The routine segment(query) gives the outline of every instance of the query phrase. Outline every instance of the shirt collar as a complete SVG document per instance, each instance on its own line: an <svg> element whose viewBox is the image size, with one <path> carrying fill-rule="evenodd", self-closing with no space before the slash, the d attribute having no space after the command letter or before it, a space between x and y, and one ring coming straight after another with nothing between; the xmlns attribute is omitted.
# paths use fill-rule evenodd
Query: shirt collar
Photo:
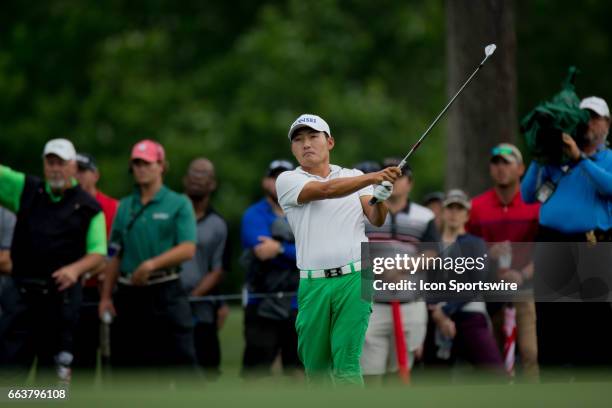
<svg viewBox="0 0 612 408"><path fill-rule="evenodd" d="M55 194L52 190L48 181L45 181L45 190L52 202L56 203L60 201L63 198L64 192L58 193L60 194ZM75 178L71 178L70 183L71 181L71 188L75 187L78 183L76 179Z"/></svg>
<svg viewBox="0 0 612 408"><path fill-rule="evenodd" d="M158 202L162 200L165 195L166 195L168 190L166 186L163 183L161 187L159 190L155 195L150 202L150 203L154 202ZM134 191L134 195L138 198L137 202L141 203L140 199L141 195L140 188L136 186Z"/></svg>
<svg viewBox="0 0 612 408"><path fill-rule="evenodd" d="M297 167L296 170L297 171L310 177L312 177L323 180L330 178L333 175L343 169L339 165L330 164L330 173L327 177L323 177L316 175L310 173L306 171L300 166Z"/></svg>
<svg viewBox="0 0 612 408"><path fill-rule="evenodd" d="M493 187L492 191L494 198L495 196L495 201L500 207L504 207L515 206L520 202L521 198L521 196L520 189L517 190L510 203L506 205L501 200L495 189Z"/></svg>

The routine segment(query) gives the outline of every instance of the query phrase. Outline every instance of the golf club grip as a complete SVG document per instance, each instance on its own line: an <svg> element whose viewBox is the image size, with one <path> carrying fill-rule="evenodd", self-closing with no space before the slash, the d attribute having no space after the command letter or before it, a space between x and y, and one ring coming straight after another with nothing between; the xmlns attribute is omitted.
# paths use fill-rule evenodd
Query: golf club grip
<svg viewBox="0 0 612 408"><path fill-rule="evenodd" d="M374 197L372 197L369 202L369 205L372 206L378 203L378 200Z"/></svg>

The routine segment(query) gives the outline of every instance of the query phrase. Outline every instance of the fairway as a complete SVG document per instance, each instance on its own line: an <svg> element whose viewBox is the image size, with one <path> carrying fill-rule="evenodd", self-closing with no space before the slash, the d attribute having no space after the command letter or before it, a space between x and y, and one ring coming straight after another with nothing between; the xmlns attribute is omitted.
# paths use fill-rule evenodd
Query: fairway
<svg viewBox="0 0 612 408"><path fill-rule="evenodd" d="M564 382L541 384L486 384L468 373L462 373L451 378L448 373L440 375L425 374L420 369L413 372L413 386L395 384L380 388L309 388L303 383L279 375L246 382L239 377L243 346L242 321L242 308L232 307L231 312L220 334L223 355L222 360L222 376L217 381L211 382L188 379L175 385L163 384L148 380L147 375L115 375L111 385L101 380L99 372L94 384L79 378L76 371L68 402L21 401L6 404L23 407L27 406L110 407L128 406L167 407L205 406L210 407L286 407L290 408L335 406L340 407L420 407L424 406L439 407L536 407L543 406L566 407L608 407L612 398L612 379L609 374L601 376L596 374L577 382Z"/></svg>

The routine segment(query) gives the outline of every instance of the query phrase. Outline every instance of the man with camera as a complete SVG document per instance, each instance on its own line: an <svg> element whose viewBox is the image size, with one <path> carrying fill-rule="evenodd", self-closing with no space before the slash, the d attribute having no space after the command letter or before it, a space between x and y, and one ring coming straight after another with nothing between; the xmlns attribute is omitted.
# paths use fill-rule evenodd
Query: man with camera
<svg viewBox="0 0 612 408"><path fill-rule="evenodd" d="M293 164L286 160L274 160L270 164L262 182L265 197L248 208L243 216L241 228L241 240L245 251L241 259L247 272L246 279L247 289L250 293L245 310L244 330L245 336L245 348L243 358L243 375L248 377L254 374L267 374L279 352L284 369L297 373L302 369L297 353L297 335L295 327L297 312L297 299L290 296L280 297L274 296L280 292L297 292L299 276L296 265L296 256L295 239L284 213L279 204L275 184L278 175L285 171L293 170ZM251 293L267 293L269 296L255 297Z"/></svg>
<svg viewBox="0 0 612 408"><path fill-rule="evenodd" d="M526 202L541 202L538 238L539 243L535 257L535 287L538 343L539 361L541 368L567 366L581 367L612 364L612 353L609 346L612 341L612 308L599 291L603 288L607 297L610 287L604 284L609 273L603 270L598 277L594 276L594 269L610 268L604 245L598 245L605 251L596 257L585 249L588 242L594 249L596 242L612 242L612 151L606 147L606 139L610 125L610 115L608 106L602 98L591 97L581 100L580 108L591 114L586 130L572 135L562 132L563 151L567 159L560 164L541 164L532 162L522 183L522 193ZM567 303L578 298L584 302ZM591 266L585 266L590 260Z"/></svg>

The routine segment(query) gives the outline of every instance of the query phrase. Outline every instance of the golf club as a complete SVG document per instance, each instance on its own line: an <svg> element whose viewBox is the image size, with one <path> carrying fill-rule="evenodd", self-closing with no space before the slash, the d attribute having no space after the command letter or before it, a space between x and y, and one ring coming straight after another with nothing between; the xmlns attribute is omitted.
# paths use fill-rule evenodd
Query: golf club
<svg viewBox="0 0 612 408"><path fill-rule="evenodd" d="M412 147L406 156L402 160L398 166L401 170L406 165L409 158L416 150L440 119L445 113L464 89L471 81L487 60L493 54L496 49L496 44L490 44L485 47L485 57L469 77L434 120L418 140ZM379 201L373 197L369 202L370 205L374 205Z"/></svg>

